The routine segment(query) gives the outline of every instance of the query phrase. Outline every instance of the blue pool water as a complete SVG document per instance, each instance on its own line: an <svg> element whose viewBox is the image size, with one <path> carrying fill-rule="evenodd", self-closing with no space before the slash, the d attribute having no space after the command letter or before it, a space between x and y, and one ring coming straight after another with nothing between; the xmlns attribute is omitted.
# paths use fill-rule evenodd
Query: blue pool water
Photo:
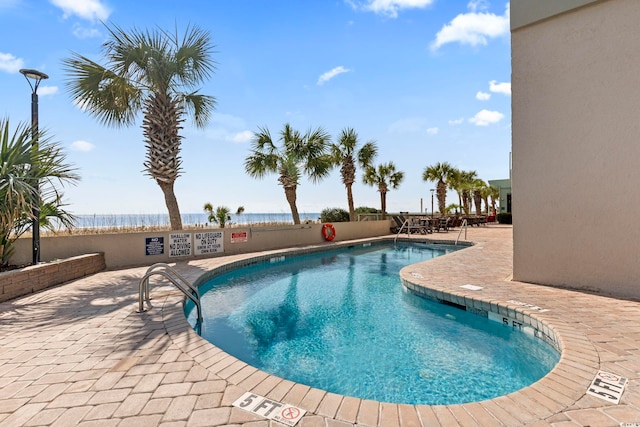
<svg viewBox="0 0 640 427"><path fill-rule="evenodd" d="M402 267L447 253L455 248L441 245L416 244L374 245L292 257L249 266L214 277L201 287L203 312L202 336L231 355L273 375L335 393L386 402L414 404L453 404L485 400L512 392L531 384L549 372L559 359L559 353L550 346L522 332L505 325L451 306L429 301L404 291L398 273ZM190 324L195 325L196 313L192 306L186 305Z"/></svg>

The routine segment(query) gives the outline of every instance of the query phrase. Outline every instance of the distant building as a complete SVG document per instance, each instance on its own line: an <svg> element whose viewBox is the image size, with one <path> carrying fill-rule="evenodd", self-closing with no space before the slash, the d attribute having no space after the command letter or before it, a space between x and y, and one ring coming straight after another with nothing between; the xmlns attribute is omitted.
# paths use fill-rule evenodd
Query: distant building
<svg viewBox="0 0 640 427"><path fill-rule="evenodd" d="M498 180L488 180L489 185L495 187L499 189L499 203L497 209L497 213L507 213L512 211L511 200L511 179L502 179Z"/></svg>
<svg viewBox="0 0 640 427"><path fill-rule="evenodd" d="M640 155L640 0L511 0L512 98L512 143L513 165L512 183L517 195L513 208L514 240L513 280L598 292L625 298L640 298L640 228L633 217L639 211Z"/></svg>

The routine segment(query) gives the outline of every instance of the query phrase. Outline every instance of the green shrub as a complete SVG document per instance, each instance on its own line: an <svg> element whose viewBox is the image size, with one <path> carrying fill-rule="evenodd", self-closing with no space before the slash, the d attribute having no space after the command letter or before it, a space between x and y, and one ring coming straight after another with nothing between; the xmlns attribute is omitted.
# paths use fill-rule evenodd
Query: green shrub
<svg viewBox="0 0 640 427"><path fill-rule="evenodd" d="M326 208L321 212L320 217L320 221L324 223L329 222L329 223L334 222L349 222L349 212L343 209L339 208Z"/></svg>
<svg viewBox="0 0 640 427"><path fill-rule="evenodd" d="M512 224L512 214L509 212L505 213L499 213L496 215L496 219L498 223L503 224Z"/></svg>
<svg viewBox="0 0 640 427"><path fill-rule="evenodd" d="M376 213L380 213L380 210L375 208L367 207L356 207L354 211L357 216L357 214Z"/></svg>

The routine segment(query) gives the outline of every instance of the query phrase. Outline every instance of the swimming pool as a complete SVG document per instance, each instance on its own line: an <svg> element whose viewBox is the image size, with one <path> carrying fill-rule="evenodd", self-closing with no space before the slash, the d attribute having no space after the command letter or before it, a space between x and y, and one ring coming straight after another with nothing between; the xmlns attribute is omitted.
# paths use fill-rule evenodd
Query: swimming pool
<svg viewBox="0 0 640 427"><path fill-rule="evenodd" d="M201 286L204 321L202 325L202 336L233 356L264 371L293 381L340 394L393 403L426 404L453 404L490 399L528 386L549 372L559 359L559 353L550 346L526 334L502 324L448 305L435 303L404 291L400 283L399 271L403 266L429 259L456 249L448 245L400 244L374 244L299 256L275 257L268 262L248 266L216 276ZM187 306L189 322L195 324L195 313Z"/></svg>

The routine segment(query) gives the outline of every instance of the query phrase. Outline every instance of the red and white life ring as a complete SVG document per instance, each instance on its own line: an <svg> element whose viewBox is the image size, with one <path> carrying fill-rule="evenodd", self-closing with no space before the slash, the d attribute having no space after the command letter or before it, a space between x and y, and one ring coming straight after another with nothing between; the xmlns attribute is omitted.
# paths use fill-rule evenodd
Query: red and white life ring
<svg viewBox="0 0 640 427"><path fill-rule="evenodd" d="M324 223L322 227L322 234L325 240L330 241L334 240L334 239L336 235L336 231L334 227L331 223Z"/></svg>

